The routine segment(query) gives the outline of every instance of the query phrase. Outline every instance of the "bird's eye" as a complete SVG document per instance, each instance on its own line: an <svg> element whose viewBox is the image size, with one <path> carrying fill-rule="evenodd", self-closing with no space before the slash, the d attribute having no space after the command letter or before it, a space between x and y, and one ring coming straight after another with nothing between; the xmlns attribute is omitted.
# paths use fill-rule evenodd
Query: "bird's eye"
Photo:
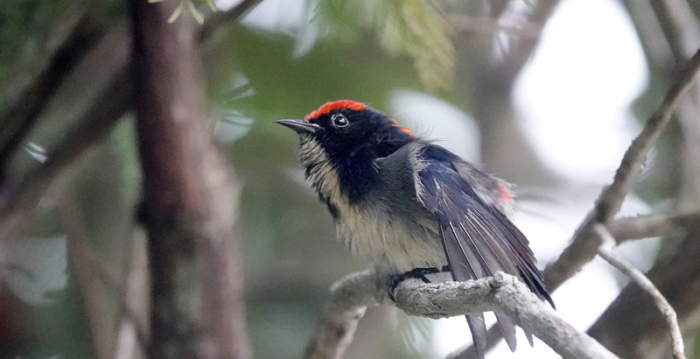
<svg viewBox="0 0 700 359"><path fill-rule="evenodd" d="M349 122L345 116L341 114L335 114L337 115L333 115L331 119L334 126L337 127L344 127L349 125Z"/></svg>

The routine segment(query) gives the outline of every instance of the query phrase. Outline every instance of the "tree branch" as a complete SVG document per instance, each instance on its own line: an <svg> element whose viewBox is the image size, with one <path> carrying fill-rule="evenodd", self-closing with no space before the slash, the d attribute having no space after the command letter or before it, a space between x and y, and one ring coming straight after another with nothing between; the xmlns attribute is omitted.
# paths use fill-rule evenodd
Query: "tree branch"
<svg viewBox="0 0 700 359"><path fill-rule="evenodd" d="M511 73L511 78L514 80L521 71L530 58L540 41L539 37L529 39L525 38L521 38L519 42L514 47L506 60L507 64L503 68ZM556 8L559 4L561 0L542 0L537 2L537 6L531 7L532 11L528 17L529 22L534 24L541 23L543 28L544 25L554 12Z"/></svg>
<svg viewBox="0 0 700 359"><path fill-rule="evenodd" d="M697 223L700 223L700 213L666 213L664 214L653 214L622 218L614 221L608 225L608 229L616 240L618 245L629 240L648 238L662 236L673 232L681 228L687 228ZM502 335L498 326L492 326L487 333L487 348L492 348L502 340ZM476 353L473 346L470 346L454 358L457 359L476 358Z"/></svg>
<svg viewBox="0 0 700 359"><path fill-rule="evenodd" d="M352 341L358 322L364 315L367 306L373 306L381 304L384 300L380 286L374 275L368 271L364 271L351 274L334 283L331 289L331 295L324 309L315 331L307 346L303 359L341 359L345 351Z"/></svg>
<svg viewBox="0 0 700 359"><path fill-rule="evenodd" d="M670 88L662 103L647 122L643 130L632 143L623 157L612 184L604 189L599 196L595 206L576 231L571 244L567 247L556 261L545 268L544 275L546 285L549 291L553 291L570 278L585 264L594 258L601 241L591 234L592 226L597 223L608 223L618 211L625 197L631 190L645 160L647 154L665 126L669 121L675 108L682 97L690 87L694 81L700 68L700 50L688 62L685 73L677 83Z"/></svg>
<svg viewBox="0 0 700 359"><path fill-rule="evenodd" d="M664 19L667 25L663 29L674 56L677 61L682 61L688 58L693 52L695 47L700 45L700 23L693 13L693 9L687 1L681 0L664 0L656 2L651 2L653 8L656 12L658 17Z"/></svg>
<svg viewBox="0 0 700 359"><path fill-rule="evenodd" d="M70 187L63 195L60 208L61 223L66 233L69 261L75 274L86 317L88 322L95 355L97 359L109 359L114 358L114 328L112 324L112 316L114 311L110 287L115 286L115 277L107 267L104 262L97 259L95 254L87 239L84 221L77 207L76 195ZM119 293L119 288L113 288ZM122 298L119 294L116 298Z"/></svg>
<svg viewBox="0 0 700 359"><path fill-rule="evenodd" d="M617 243L616 239L612 236L605 226L601 224L596 224L593 229L600 239L602 243L598 250L598 254L609 263L617 269L629 277L653 298L656 305L666 319L670 331L672 342L672 351L674 359L685 359L682 335L677 319L676 313L666 299L648 278L631 264L615 253L613 250Z"/></svg>
<svg viewBox="0 0 700 359"><path fill-rule="evenodd" d="M631 282L624 288L613 302L586 332L614 352L624 358L651 358L668 356L670 345L666 320L660 313L651 299L635 282ZM697 315L700 305L698 301L700 297L700 260L700 222L689 223L687 228L681 233L680 244L674 249L669 257L660 258L646 274L675 310L680 324L685 331L692 332L700 326L700 320Z"/></svg>
<svg viewBox="0 0 700 359"><path fill-rule="evenodd" d="M700 289L697 285L700 275L700 264L697 260L700 250L697 224L700 220L691 216L684 220L669 214L670 226L676 227L666 231L663 222L659 223L653 218L639 223L639 228L651 235L663 235L672 248L657 260L655 266L645 274L662 293L675 310L681 327L686 334L696 330L700 324L697 313L699 307ZM622 357L656 357L667 356L671 349L665 318L658 313L651 299L643 293L639 286L632 282L624 288L617 298L587 332ZM645 51L653 77L677 78L681 66L693 53L698 44L688 40L697 35L683 33L699 28L686 1L641 2L624 0L624 4L628 8ZM670 186L678 189L678 197L675 204L676 210L690 209L697 210L698 184L700 169L696 156L699 152L697 127L698 87L697 82L675 112L675 118L681 126L677 135L684 138L675 142L664 152L680 150L679 174L670 173L673 178ZM614 230L615 225L611 224L607 227L618 241L622 239ZM678 12L679 8L670 2L686 8L687 13ZM638 237L637 228L633 225L631 234ZM683 26L687 19L694 23ZM677 7L674 12L668 6ZM628 224L636 222L633 217Z"/></svg>
<svg viewBox="0 0 700 359"><path fill-rule="evenodd" d="M69 257L77 280L89 325L97 359L118 358L131 358L144 349L148 342L147 328L148 300L148 280L145 235L141 230L135 228L128 260L129 264L124 280L120 285L119 275L108 267L104 260L89 243L74 191L69 188L62 196L60 210L62 224L66 231ZM115 311L121 318L121 324L118 329L112 325ZM113 301L117 308L109 306Z"/></svg>
<svg viewBox="0 0 700 359"><path fill-rule="evenodd" d="M108 36L103 35L105 30L93 23L88 14L80 17L73 29L60 46L45 69L34 79L29 87L10 108L0 115L0 187L4 184L5 167L41 118L42 111L53 98L60 87L69 77L72 71L89 56L91 48L104 48L105 40L116 38L128 38L126 26L116 26ZM228 22L235 22L262 0L244 0L240 4L225 12L218 12L211 16L199 30L198 37L199 42L205 42L215 29ZM130 50L126 43L115 43L113 47L109 49L113 54L128 54ZM126 63L121 67L111 67L107 69L115 76L122 76ZM58 146L62 147L75 142L66 142ZM113 92L120 99L124 94ZM6 190L10 191L15 189L0 188L0 192ZM92 46L101 39L100 45ZM101 99L97 99L94 103L100 103ZM76 157L82 152L75 152ZM87 122L83 126L91 126ZM99 142L102 138L98 138L95 142ZM80 146L83 150L88 148ZM56 171L54 175L60 172Z"/></svg>
<svg viewBox="0 0 700 359"><path fill-rule="evenodd" d="M150 307L150 274L148 270L147 240L145 231L136 225L133 232L128 252L130 257L122 286L123 290L123 312L117 335L114 359L146 358L145 352L150 336L148 332Z"/></svg>
<svg viewBox="0 0 700 359"><path fill-rule="evenodd" d="M577 330L557 316L555 312L539 299L521 282L515 277L500 272L491 277L484 278L474 281L425 284L417 280L406 280L396 288L394 305L411 315L433 318L440 318L492 311L508 315L519 325L542 340L564 358L618 358L589 336ZM333 292L304 358L339 358L348 342L352 339L352 331L334 331L339 328L353 328L359 318L356 313L367 306L393 302L388 298L386 286L376 277L368 272L361 272L349 276L334 285ZM332 341L323 341L334 336L342 339L333 341L337 346L335 351L327 346ZM313 351L314 348L322 348L325 350Z"/></svg>
<svg viewBox="0 0 700 359"><path fill-rule="evenodd" d="M64 169L76 162L79 157L91 146L103 138L117 121L128 109L132 92L126 73L116 76L111 85L107 87L75 127L58 147L48 155L47 161L33 171L15 188L8 189L7 194L0 212L0 241L9 238L33 210L49 187Z"/></svg>
<svg viewBox="0 0 700 359"><path fill-rule="evenodd" d="M610 223L607 227L611 234L616 240L618 245L628 240L656 237L671 233L675 230L687 227L694 223L700 223L700 213L696 212L694 213L666 213L642 215L634 217L627 217L616 220Z"/></svg>
<svg viewBox="0 0 700 359"><path fill-rule="evenodd" d="M104 35L104 31L93 23L87 14L83 14L78 19L68 35L52 57L47 67L36 76L9 109L0 116L0 184L3 181L8 163L38 120L41 113L64 80L100 38Z"/></svg>
<svg viewBox="0 0 700 359"><path fill-rule="evenodd" d="M237 5L229 10L212 14L204 23L199 32L199 36L200 40L207 38L218 28L223 24L236 22L249 11L259 4L263 0L243 0Z"/></svg>
<svg viewBox="0 0 700 359"><path fill-rule="evenodd" d="M543 27L543 23L533 23L529 22L518 26L514 26L502 25L498 19L481 17L475 17L458 14L451 14L449 17L450 23L456 30L461 32L479 34L493 36L502 33L512 36L535 39L538 39L541 35Z"/></svg>
<svg viewBox="0 0 700 359"><path fill-rule="evenodd" d="M675 62L672 50L671 45L664 35L659 19L656 15L650 2L631 0L622 0L621 3L626 8L632 22L639 35L645 54L650 63L651 67L658 66L663 72L670 73Z"/></svg>
<svg viewBox="0 0 700 359"><path fill-rule="evenodd" d="M584 265L592 260L595 256L600 243L599 239L591 233L590 228L595 223L610 223L611 218L619 209L624 198L631 189L633 183L637 177L648 152L669 120L680 99L693 83L700 68L700 51L698 51L688 63L686 71L679 81L669 89L664 100L657 110L650 118L642 131L628 149L623 158L612 185L605 188L599 196L595 206L588 214L575 233L570 245L565 249L557 260L546 267L543 273L547 289L552 292L581 269ZM489 329L487 348L491 348L500 341L498 327ZM458 356L461 358L473 357L469 354L470 348ZM611 226L611 231L617 231L614 222ZM621 235L620 240L625 239L626 235Z"/></svg>
<svg viewBox="0 0 700 359"><path fill-rule="evenodd" d="M26 215L30 213L49 187L64 170L72 164L94 144L100 142L116 122L131 106L132 87L131 79L128 75L128 63L119 66L109 67L108 71L113 71L112 78L116 79L104 90L102 95L98 97L69 134L48 156L48 161L31 173L17 185L0 187L0 237L0 241L9 237L19 225L25 222ZM86 35L77 29L77 33L69 37L54 58L53 62L37 81L44 83L51 83L54 90L59 88L66 79L64 75L70 72L65 68L68 64L66 55L59 54L77 46L71 39L84 39ZM213 25L206 25L211 30L227 21L234 21L244 14L251 1L247 0L232 9L221 13L223 19L211 20ZM5 121L24 123L31 120L28 116L19 116L11 111L3 114L0 123L0 133L4 131ZM117 26L110 35L104 36L104 40L129 38L128 30L123 26ZM54 95L54 91L43 91L41 97L36 94L28 96L33 99L42 98L41 102L29 101L34 107L43 107L42 103L50 101ZM116 54L131 53L127 42L116 41L110 50ZM74 68L73 61L81 61L91 55L77 50L70 59L70 69ZM14 142L21 143L30 131L22 131L15 134ZM199 41L206 41L211 33L200 27ZM106 46L104 41L96 47L96 51L100 51ZM2 186L2 167L0 167L0 186ZM0 156L0 164L8 158ZM82 44L81 49L87 49L87 44ZM16 105L22 108L30 106ZM0 142L0 146L4 146L4 142Z"/></svg>

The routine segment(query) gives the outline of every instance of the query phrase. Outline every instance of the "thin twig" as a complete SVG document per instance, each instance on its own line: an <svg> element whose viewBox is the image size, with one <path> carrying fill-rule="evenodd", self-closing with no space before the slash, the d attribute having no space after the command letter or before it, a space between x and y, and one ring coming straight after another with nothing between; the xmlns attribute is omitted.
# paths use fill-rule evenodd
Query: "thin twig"
<svg viewBox="0 0 700 359"><path fill-rule="evenodd" d="M116 293L118 297L123 299L120 304L123 311L121 318L121 323L117 333L117 341L114 359L125 359L137 357L146 358L145 353L150 336L148 331L149 327L150 299L150 288L147 252L146 233L141 227L135 226L125 260L127 264L122 287L124 293Z"/></svg>
<svg viewBox="0 0 700 359"><path fill-rule="evenodd" d="M610 223L607 228L616 240L618 245L628 240L656 237L671 233L676 230L681 229L695 223L700 223L700 212L692 213L660 213L621 218Z"/></svg>
<svg viewBox="0 0 700 359"><path fill-rule="evenodd" d="M114 357L114 329L111 323L110 303L109 299L111 294L102 283L101 274L109 276L111 271L107 267L105 261L95 261L95 253L87 242L84 231L85 229L83 221L76 207L75 193L69 188L64 194L60 212L62 225L67 235L67 245L69 260L76 278L90 331L90 335L97 359L109 359Z"/></svg>
<svg viewBox="0 0 700 359"><path fill-rule="evenodd" d="M647 277L630 263L615 253L613 250L616 245L616 240L603 224L597 224L592 228L602 242L598 250L599 255L617 269L629 277L645 291L651 295L656 305L664 316L668 324L672 341L673 359L685 359L684 350L684 346L681 331L677 319L676 312L661 293Z"/></svg>
<svg viewBox="0 0 700 359"><path fill-rule="evenodd" d="M55 150L50 153L46 162L27 175L26 179L13 189L8 190L8 196L0 209L0 242L12 236L18 228L24 223L28 216L34 209L46 191L56 179L66 168L75 163L86 150L104 137L128 109L132 92L128 76L122 74L115 78L78 122L77 126L66 135L65 139Z"/></svg>
<svg viewBox="0 0 700 359"><path fill-rule="evenodd" d="M641 171L647 155L671 117L681 98L691 86L695 80L700 69L700 50L695 53L688 63L686 72L679 82L672 86L660 106L647 122L641 133L635 138L623 157L621 164L616 173L613 183L604 189L597 201L594 211L594 218L600 222L607 223L619 210L625 197L631 190L633 185Z"/></svg>
<svg viewBox="0 0 700 359"><path fill-rule="evenodd" d="M263 0L243 0L236 6L224 12L217 12L211 15L205 22L199 32L200 40L209 37L215 29L219 28L223 24L228 23L232 23L237 21L250 10L259 4Z"/></svg>
<svg viewBox="0 0 700 359"><path fill-rule="evenodd" d="M594 258L600 243L591 233L592 226L597 223L609 223L613 216L618 212L623 201L635 182L649 151L670 119L680 99L691 86L700 70L700 50L689 60L685 73L677 83L669 90L660 106L647 122L643 130L632 143L626 152L616 173L613 183L604 189L599 196L595 206L576 231L571 244L567 247L556 261L545 268L544 275L548 290L553 291L579 271L582 266Z"/></svg>
<svg viewBox="0 0 700 359"><path fill-rule="evenodd" d="M621 3L626 9L641 41L646 57L650 63L650 67L654 68L663 69L662 73L670 73L671 68L675 62L673 53L671 49L671 45L664 35L660 21L654 11L652 4L646 1L628 0L622 0Z"/></svg>
<svg viewBox="0 0 700 359"><path fill-rule="evenodd" d="M534 37L532 38L521 38L514 44L505 60L505 62L502 68L507 71L512 81L514 80L531 58L532 54L538 45L541 37ZM530 7L531 12L525 18L528 22L534 24L539 23L544 25L549 19L560 2L560 0L542 0L537 2L537 5ZM503 15L508 16L507 13Z"/></svg>
<svg viewBox="0 0 700 359"><path fill-rule="evenodd" d="M44 69L36 76L8 110L0 115L0 182L6 174L7 166L9 162L20 147L26 137L36 124L42 112L53 97L56 91L84 56L88 54L93 45L104 35L103 29L97 26L87 13L83 13L76 20L70 32L62 42Z"/></svg>
<svg viewBox="0 0 700 359"><path fill-rule="evenodd" d="M605 346L624 358L637 358L662 355L658 351L671 344L668 339L668 326L664 317L656 308L652 298L646 295L643 289L633 283L629 283L589 329L587 333L601 342ZM686 226L685 233L676 236L678 243L670 253L657 260L653 267L645 274L661 292L674 309L681 326L685 323L692 325L700 307L700 288L697 284L700 278L700 222ZM670 350L665 350L670 358Z"/></svg>
<svg viewBox="0 0 700 359"><path fill-rule="evenodd" d="M121 347L116 347L114 341L115 336L114 327L106 324L112 319L106 307L105 298L116 298L120 314L122 318L122 323L129 322L128 328L134 336L134 346L138 345L143 349L148 342L146 331L144 305L140 303L147 299L144 293L144 285L138 282L140 278L128 278L124 286L120 287L117 275L104 261L90 244L87 236L84 232L84 224L77 207L76 194L69 188L63 195L60 211L62 223L66 231L68 239L67 243L69 254L81 292L92 334L92 338L98 358L114 358ZM134 262L139 261L145 263L133 263L142 271L147 271L145 253L135 252L139 250L145 252L145 243L134 244ZM135 230L134 243L138 240L145 241L140 231ZM145 273L127 273L130 277L136 274L145 277ZM121 332L124 324L118 328Z"/></svg>
<svg viewBox="0 0 700 359"><path fill-rule="evenodd" d="M657 16L667 24L665 34L673 52L674 56L678 61L682 61L688 58L693 52L696 46L700 45L700 23L694 14L693 10L688 1L682 0L663 0L657 2L653 8L657 11Z"/></svg>
<svg viewBox="0 0 700 359"><path fill-rule="evenodd" d="M392 303L397 307L410 315L437 318L493 311L507 315L527 331L534 334L564 358L618 358L614 354L586 334L578 331L559 317L551 308L540 300L516 277L499 272L492 277L483 278L475 281L426 284L416 280L406 280L399 285L395 292L396 301L392 302L387 296L387 287L381 284L377 277L368 272L361 272L349 276L337 283L334 289L309 348L319 347L318 338L341 336L347 341L353 337L345 338L346 332L334 330L341 327L324 325L335 318L352 317L357 309L382 303ZM339 358L336 351L316 352L314 356L305 355L305 358ZM324 329L332 331L323 333Z"/></svg>
<svg viewBox="0 0 700 359"><path fill-rule="evenodd" d="M517 26L502 25L497 18L485 17L474 17L457 14L451 14L449 18L451 25L458 31L469 33L488 35L492 36L501 33L508 35L529 38L537 38L541 35L543 26L537 23L527 23Z"/></svg>

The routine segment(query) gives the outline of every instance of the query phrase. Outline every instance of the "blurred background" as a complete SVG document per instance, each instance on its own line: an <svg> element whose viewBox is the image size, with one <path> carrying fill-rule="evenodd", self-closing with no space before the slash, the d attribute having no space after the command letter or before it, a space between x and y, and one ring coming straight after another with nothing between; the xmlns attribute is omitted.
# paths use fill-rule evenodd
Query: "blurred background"
<svg viewBox="0 0 700 359"><path fill-rule="evenodd" d="M515 221L529 239L541 269L558 258L604 186L610 183L623 154L700 44L700 2L688 0L493 0L489 1L421 0L310 0L216 1L217 13L201 2L167 0L175 10L173 27L201 16L202 25L195 24L203 74L205 127L225 159L241 194L229 206L237 214L237 230L230 240L238 243L238 274L244 281L246 331L253 358L300 358L334 281L365 266L337 243L331 217L315 196L296 163L297 136L272 120L302 117L327 101L350 98L388 113L419 136L428 137L512 184L516 199ZM140 160L136 106L122 97L120 83L131 57L128 2L113 0L1 0L0 5L0 358L128 358L124 351L125 294L144 286L138 254L146 236L138 213L143 197L144 166ZM619 217L651 214L684 216L660 236L623 243L616 251L650 275L678 312L689 358L700 358L700 259L700 216L700 93L696 84L681 104L648 159L636 190L627 198ZM654 307L642 304L644 294L623 291L629 280L598 258L552 294L559 315L582 331L587 331L622 357L670 358L668 334ZM444 358L464 351L472 341L463 318L432 320L409 317L392 307L369 308L345 357L350 358ZM520 332L518 352L512 355L502 342L486 356L493 358L557 358L556 354L539 340L531 349ZM646 308L631 316L623 308Z"/></svg>

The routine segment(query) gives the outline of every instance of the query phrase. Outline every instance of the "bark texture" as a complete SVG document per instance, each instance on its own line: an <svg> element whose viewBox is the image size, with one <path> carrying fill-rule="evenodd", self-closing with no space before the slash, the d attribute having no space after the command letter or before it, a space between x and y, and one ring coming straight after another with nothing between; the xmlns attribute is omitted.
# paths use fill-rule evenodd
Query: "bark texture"
<svg viewBox="0 0 700 359"><path fill-rule="evenodd" d="M357 322L362 317L365 307L391 303L410 315L434 318L440 318L492 311L506 315L525 330L541 339L563 358L614 359L618 357L587 335L578 331L562 319L546 304L527 288L525 284L515 277L499 272L493 276L471 281L426 284L414 279L405 280L398 285L394 293L395 301L390 300L385 282L368 271L351 274L334 284L330 298L319 321L315 332L308 345L304 358L311 359L340 359L352 339Z"/></svg>
<svg viewBox="0 0 700 359"><path fill-rule="evenodd" d="M152 290L149 358L248 358L248 350L244 320L242 275L239 268L236 240L238 189L224 160L214 146L203 110L203 79L196 24L190 17L184 16L172 25L166 22L177 4L173 0L154 4L141 0L131 0L134 36L134 78L138 120L137 128L144 179L144 199L140 215L147 229Z"/></svg>

